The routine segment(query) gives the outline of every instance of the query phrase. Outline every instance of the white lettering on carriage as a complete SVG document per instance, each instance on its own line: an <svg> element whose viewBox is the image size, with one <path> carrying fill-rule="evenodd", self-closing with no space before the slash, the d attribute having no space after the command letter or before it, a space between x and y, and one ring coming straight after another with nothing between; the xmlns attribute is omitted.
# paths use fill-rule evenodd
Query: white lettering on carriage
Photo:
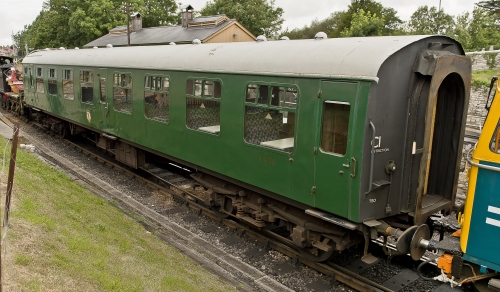
<svg viewBox="0 0 500 292"><path fill-rule="evenodd" d="M500 208L491 206L488 206L488 212L489 212L493 213L498 214L500 215Z"/></svg>
<svg viewBox="0 0 500 292"><path fill-rule="evenodd" d="M498 227L500 227L500 220L496 220L491 218L486 218L486 224L492 225Z"/></svg>

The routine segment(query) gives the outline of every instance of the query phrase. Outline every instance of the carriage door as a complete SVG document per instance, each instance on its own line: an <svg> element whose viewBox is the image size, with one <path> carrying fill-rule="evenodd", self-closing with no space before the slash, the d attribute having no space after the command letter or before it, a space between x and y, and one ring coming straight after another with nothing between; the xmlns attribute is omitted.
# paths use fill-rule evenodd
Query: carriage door
<svg viewBox="0 0 500 292"><path fill-rule="evenodd" d="M102 130L106 131L109 125L109 120L110 111L108 99L107 89L109 82L107 82L107 69L103 68L99 68L97 71L97 77L95 89L94 89L97 93L97 108L98 106L97 112L99 116L99 123L100 121L99 128Z"/></svg>
<svg viewBox="0 0 500 292"><path fill-rule="evenodd" d="M315 207L327 210L341 216L347 217L348 205L350 197L350 185L353 177L357 176L359 171L355 158L351 156L354 131L357 85L357 83L323 81L321 84L321 94L319 99L318 112L318 123L316 138L315 159L315 185L312 190L315 197Z"/></svg>

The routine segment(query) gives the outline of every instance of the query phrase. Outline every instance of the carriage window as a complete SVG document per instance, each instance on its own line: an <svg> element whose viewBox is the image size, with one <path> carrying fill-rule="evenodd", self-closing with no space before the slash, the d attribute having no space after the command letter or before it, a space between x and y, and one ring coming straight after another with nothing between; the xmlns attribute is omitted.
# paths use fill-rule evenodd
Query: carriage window
<svg viewBox="0 0 500 292"><path fill-rule="evenodd" d="M32 88L34 87L33 76L32 72L32 68L29 68L28 70L29 74L28 72L29 78L29 87Z"/></svg>
<svg viewBox="0 0 500 292"><path fill-rule="evenodd" d="M169 121L169 77L165 76L146 76L145 79L144 104L145 106L145 116L150 119L168 123Z"/></svg>
<svg viewBox="0 0 500 292"><path fill-rule="evenodd" d="M80 71L80 88L81 88L80 92L81 96L80 97L82 102L89 103L93 103L93 72L91 71Z"/></svg>
<svg viewBox="0 0 500 292"><path fill-rule="evenodd" d="M23 82L25 82L26 86L26 90L29 91L29 87L28 84L30 83L30 79L28 67L24 67L23 74Z"/></svg>
<svg viewBox="0 0 500 292"><path fill-rule="evenodd" d="M113 91L114 109L121 112L128 113L132 113L132 75L129 73L114 73L113 84Z"/></svg>
<svg viewBox="0 0 500 292"><path fill-rule="evenodd" d="M43 77L42 68L37 67L36 70L36 91L39 93L44 93L44 84Z"/></svg>
<svg viewBox="0 0 500 292"><path fill-rule="evenodd" d="M326 152L343 155L346 155L348 136L348 131L350 111L350 105L346 103L340 103L329 101L325 101L323 104L321 144L321 149Z"/></svg>
<svg viewBox="0 0 500 292"><path fill-rule="evenodd" d="M294 140L296 112L296 105L298 94L296 87L282 86L274 86L254 84L249 84L246 89L245 106L245 120L244 139L247 143L270 148L286 152L292 152L294 148ZM289 104L285 103L287 93L288 95Z"/></svg>
<svg viewBox="0 0 500 292"><path fill-rule="evenodd" d="M66 99L70 100L74 100L73 80L73 74L71 69L63 69L62 72L62 79L63 97Z"/></svg>
<svg viewBox="0 0 500 292"><path fill-rule="evenodd" d="M219 134L220 130L220 110L221 88L221 83L218 81L195 79L190 79L187 81L186 94L186 124L188 128L202 131L213 134Z"/></svg>
<svg viewBox="0 0 500 292"><path fill-rule="evenodd" d="M493 136L491 140L490 146L490 150L494 152L495 153L500 153L500 118L499 121L495 130Z"/></svg>
<svg viewBox="0 0 500 292"><path fill-rule="evenodd" d="M57 86L56 73L56 69L50 68L48 70L48 93L51 95L57 95Z"/></svg>
<svg viewBox="0 0 500 292"><path fill-rule="evenodd" d="M105 77L101 77L99 78L100 82L100 102L102 103L106 103L106 79Z"/></svg>

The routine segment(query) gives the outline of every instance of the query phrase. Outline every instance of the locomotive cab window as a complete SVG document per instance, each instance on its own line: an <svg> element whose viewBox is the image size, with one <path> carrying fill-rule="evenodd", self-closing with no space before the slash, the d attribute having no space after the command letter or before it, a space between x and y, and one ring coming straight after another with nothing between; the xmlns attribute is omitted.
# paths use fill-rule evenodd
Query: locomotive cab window
<svg viewBox="0 0 500 292"><path fill-rule="evenodd" d="M71 69L63 69L62 72L62 81L63 97L66 99L70 100L74 100L74 95L73 78L73 74Z"/></svg>
<svg viewBox="0 0 500 292"><path fill-rule="evenodd" d="M490 144L490 150L494 152L495 153L500 153L500 118L497 125L497 126L493 134Z"/></svg>
<svg viewBox="0 0 500 292"><path fill-rule="evenodd" d="M35 69L36 77L36 91L39 93L43 93L45 92L44 87L43 73L42 68L38 67Z"/></svg>
<svg viewBox="0 0 500 292"><path fill-rule="evenodd" d="M169 86L170 84L168 76L153 76L147 75L145 78L144 103L145 115L146 118L162 122L169 123Z"/></svg>
<svg viewBox="0 0 500 292"><path fill-rule="evenodd" d="M113 82L113 99L114 103L113 108L117 111L130 114L132 111L132 75L129 73L114 73Z"/></svg>
<svg viewBox="0 0 500 292"><path fill-rule="evenodd" d="M52 68L49 68L48 71L48 94L52 95L57 96L57 82L56 69Z"/></svg>
<svg viewBox="0 0 500 292"><path fill-rule="evenodd" d="M80 74L80 92L81 96L80 97L82 102L89 103L93 103L93 72L91 71L81 71Z"/></svg>
<svg viewBox="0 0 500 292"><path fill-rule="evenodd" d="M186 87L186 124L188 128L205 132L212 134L220 134L220 112L221 90L221 84L219 81L198 79L188 79Z"/></svg>
<svg viewBox="0 0 500 292"><path fill-rule="evenodd" d="M321 139L321 150L325 152L342 155L346 155L348 136L350 110L350 106L348 103L328 101L323 102L322 124Z"/></svg>
<svg viewBox="0 0 500 292"><path fill-rule="evenodd" d="M275 86L259 84L249 84L246 89L245 108L244 139L247 143L282 151L292 153L294 146L295 124L298 93L296 87L282 86Z"/></svg>

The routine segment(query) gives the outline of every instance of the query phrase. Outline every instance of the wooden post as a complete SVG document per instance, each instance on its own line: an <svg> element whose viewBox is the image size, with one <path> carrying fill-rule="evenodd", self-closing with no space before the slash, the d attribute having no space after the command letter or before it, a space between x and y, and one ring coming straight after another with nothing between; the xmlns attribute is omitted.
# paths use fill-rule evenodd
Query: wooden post
<svg viewBox="0 0 500 292"><path fill-rule="evenodd" d="M18 144L19 127L19 123L15 122L13 130L13 139L12 144L10 161L8 177L7 190L5 204L4 218L2 228L0 228L0 288L0 292L3 291L3 287L2 282L3 284L2 256L4 244L1 241L3 238L3 233L8 224L10 210L11 196L12 192L15 169Z"/></svg>

